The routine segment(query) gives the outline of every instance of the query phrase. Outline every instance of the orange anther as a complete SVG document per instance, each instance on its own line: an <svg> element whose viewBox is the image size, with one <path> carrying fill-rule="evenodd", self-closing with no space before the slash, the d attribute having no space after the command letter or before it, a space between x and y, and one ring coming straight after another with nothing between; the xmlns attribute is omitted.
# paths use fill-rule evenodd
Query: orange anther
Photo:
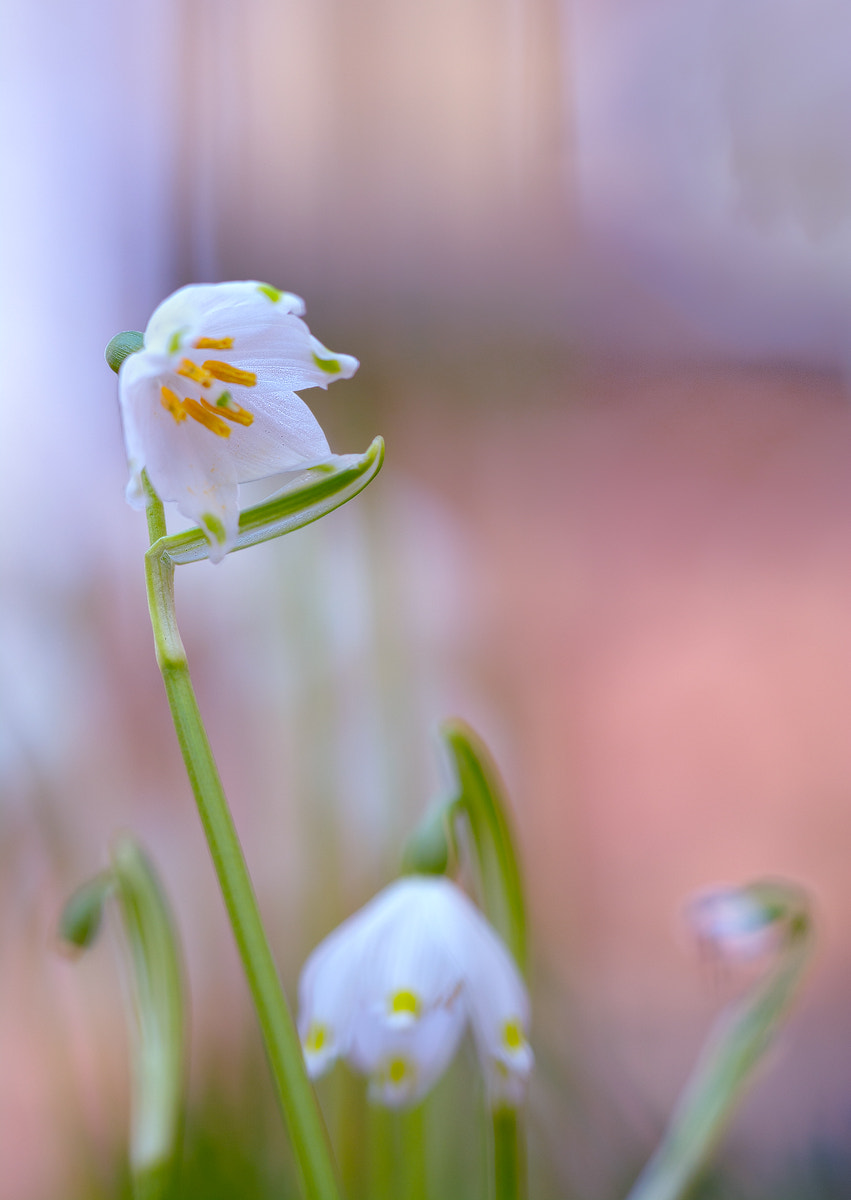
<svg viewBox="0 0 851 1200"><path fill-rule="evenodd" d="M214 411L210 411L210 406L200 403L192 398L186 398L183 402L183 407L190 416L218 436L225 438L229 437L231 432L230 427Z"/></svg>
<svg viewBox="0 0 851 1200"><path fill-rule="evenodd" d="M186 419L187 414L176 394L166 386L161 386L161 402L163 407L172 415L176 422L180 423Z"/></svg>
<svg viewBox="0 0 851 1200"><path fill-rule="evenodd" d="M219 403L215 406L209 403L203 396L200 401L201 406L208 411L218 417L223 417L231 421L244 426L249 426L253 423L254 417L252 413L238 405L233 408Z"/></svg>
<svg viewBox="0 0 851 1200"><path fill-rule="evenodd" d="M248 387L253 387L256 383L256 373L242 370L227 363L214 360L204 361L203 369L209 376L226 383L237 384Z"/></svg>
<svg viewBox="0 0 851 1200"><path fill-rule="evenodd" d="M207 388L211 385L213 376L205 367L199 366L191 360L184 358L181 361L176 373L192 380Z"/></svg>

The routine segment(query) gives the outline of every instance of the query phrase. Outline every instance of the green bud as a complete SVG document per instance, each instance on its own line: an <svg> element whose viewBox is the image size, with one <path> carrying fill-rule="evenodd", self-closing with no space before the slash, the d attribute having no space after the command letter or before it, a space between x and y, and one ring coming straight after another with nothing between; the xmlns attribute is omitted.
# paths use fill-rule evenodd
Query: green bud
<svg viewBox="0 0 851 1200"><path fill-rule="evenodd" d="M450 856L450 823L452 818L453 802L439 804L428 811L406 842L402 857L402 874L424 874L441 875L447 872Z"/></svg>
<svg viewBox="0 0 851 1200"><path fill-rule="evenodd" d="M102 920L104 901L114 886L110 874L102 873L76 890L67 901L60 917L59 926L59 937L72 950L81 950L92 944L98 934Z"/></svg>
<svg viewBox="0 0 851 1200"><path fill-rule="evenodd" d="M118 372L123 361L130 355L143 349L144 343L144 335L137 331L124 331L114 336L107 345L105 352L105 359L113 371Z"/></svg>

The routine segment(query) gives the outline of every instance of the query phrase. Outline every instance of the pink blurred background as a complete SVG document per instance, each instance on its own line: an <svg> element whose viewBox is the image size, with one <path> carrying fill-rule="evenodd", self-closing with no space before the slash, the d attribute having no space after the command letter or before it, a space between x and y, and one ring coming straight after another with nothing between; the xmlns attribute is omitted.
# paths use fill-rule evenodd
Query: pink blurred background
<svg viewBox="0 0 851 1200"><path fill-rule="evenodd" d="M313 942L392 875L406 831L442 785L432 736L437 720L458 713L483 734L506 776L526 863L539 968L536 1142L556 1178L590 1196L614 1195L654 1142L712 1017L741 981L707 977L682 931L681 906L693 889L770 874L795 878L813 891L821 946L803 999L722 1148L734 1168L763 1181L817 1142L842 1140L851 1113L848 942L851 919L851 415L846 388L851 252L851 16L841 3L621 0L465 0L433 4L182 0L63 6L10 0L0 9L0 138L6 169L0 204L0 345L7 396L1 411L0 872L0 1200L41 1200L84 1178L122 1144L126 1086L123 1022L113 960L103 947L74 966L54 954L53 929L64 895L101 866L111 835L132 827L151 849L167 883L185 940L193 999L193 1078L201 1086L205 1054L234 1062L256 1036L153 663L142 581L143 522L122 501L125 467L114 381L102 349L119 328L143 328L155 303L184 281L258 277L304 295L316 335L363 360L357 379L309 400L341 453L386 435L387 466L365 495L318 526L229 561L179 572L179 610L202 706L288 983Z"/></svg>

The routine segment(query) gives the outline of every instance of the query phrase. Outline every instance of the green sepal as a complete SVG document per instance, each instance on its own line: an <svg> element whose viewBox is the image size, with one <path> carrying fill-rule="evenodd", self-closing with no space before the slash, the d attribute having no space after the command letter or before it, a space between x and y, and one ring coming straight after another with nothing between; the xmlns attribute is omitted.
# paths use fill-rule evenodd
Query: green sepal
<svg viewBox="0 0 851 1200"><path fill-rule="evenodd" d="M134 1195L138 1200L156 1200L167 1193L180 1144L186 1084L186 1039L183 976L176 931L163 888L148 857L132 837L124 835L113 846L111 861L129 961L129 994L132 1011L132 1088L130 1158Z"/></svg>
<svg viewBox="0 0 851 1200"><path fill-rule="evenodd" d="M766 928L774 925L779 936L774 966L743 997L728 1006L715 1023L678 1102L662 1141L639 1177L626 1200L678 1200L687 1195L727 1124L790 1006L813 948L812 924L808 899L802 889L790 883L771 880L758 882L742 889L743 895L757 902L763 909Z"/></svg>
<svg viewBox="0 0 851 1200"><path fill-rule="evenodd" d="M114 886L110 873L102 873L80 887L70 896L63 909L59 923L59 936L63 943L72 951L85 949L94 942L101 926L105 901Z"/></svg>
<svg viewBox="0 0 851 1200"><path fill-rule="evenodd" d="M430 809L406 841L402 856L402 874L424 874L439 875L446 874L449 868L451 857L450 831L455 802L442 803Z"/></svg>
<svg viewBox="0 0 851 1200"><path fill-rule="evenodd" d="M334 510L361 492L380 471L384 456L384 441L378 436L363 455L346 456L341 464L313 468L303 473L283 489L263 502L242 511L239 518L239 530L232 552L267 541L305 526ZM209 546L206 535L197 527L181 533L160 538L149 550L149 555L164 558L181 565L202 560L209 557Z"/></svg>
<svg viewBox="0 0 851 1200"><path fill-rule="evenodd" d="M447 751L454 778L452 800L454 813L467 818L476 855L483 910L512 953L521 971L527 969L528 949L525 901L520 870L504 787L496 767L483 743L463 721L453 718L442 725L439 732Z"/></svg>
<svg viewBox="0 0 851 1200"><path fill-rule="evenodd" d="M144 343L144 334L137 331L124 331L114 336L107 345L104 353L106 361L113 371L118 373L121 365L128 356L143 349Z"/></svg>

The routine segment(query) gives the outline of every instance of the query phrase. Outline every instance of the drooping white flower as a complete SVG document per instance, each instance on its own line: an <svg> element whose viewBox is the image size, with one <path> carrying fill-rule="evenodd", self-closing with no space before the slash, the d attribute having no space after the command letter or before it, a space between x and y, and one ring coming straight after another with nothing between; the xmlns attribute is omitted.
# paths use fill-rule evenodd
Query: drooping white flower
<svg viewBox="0 0 851 1200"><path fill-rule="evenodd" d="M529 1005L527 991L510 953L479 911L455 884L441 876L407 876L392 884L330 934L312 953L302 972L299 991L299 1030L310 1076L319 1076L340 1056L369 1077L371 1098L388 1106L402 1106L419 1100L441 1075L453 1057L468 1021L472 1029L491 1105L516 1105L522 1100L534 1059L528 1043Z"/></svg>
<svg viewBox="0 0 851 1200"><path fill-rule="evenodd" d="M219 561L233 543L238 526L237 484L281 472L301 470L334 460L324 434L311 412L294 391L351 377L359 365L355 358L330 352L311 333L301 318L305 306L300 298L255 281L184 286L155 309L145 332L143 349L126 357L119 371L119 393L131 475L127 497L137 508L145 505L141 479L143 469L161 500L175 501L181 513L197 522L208 536L211 560Z"/></svg>

